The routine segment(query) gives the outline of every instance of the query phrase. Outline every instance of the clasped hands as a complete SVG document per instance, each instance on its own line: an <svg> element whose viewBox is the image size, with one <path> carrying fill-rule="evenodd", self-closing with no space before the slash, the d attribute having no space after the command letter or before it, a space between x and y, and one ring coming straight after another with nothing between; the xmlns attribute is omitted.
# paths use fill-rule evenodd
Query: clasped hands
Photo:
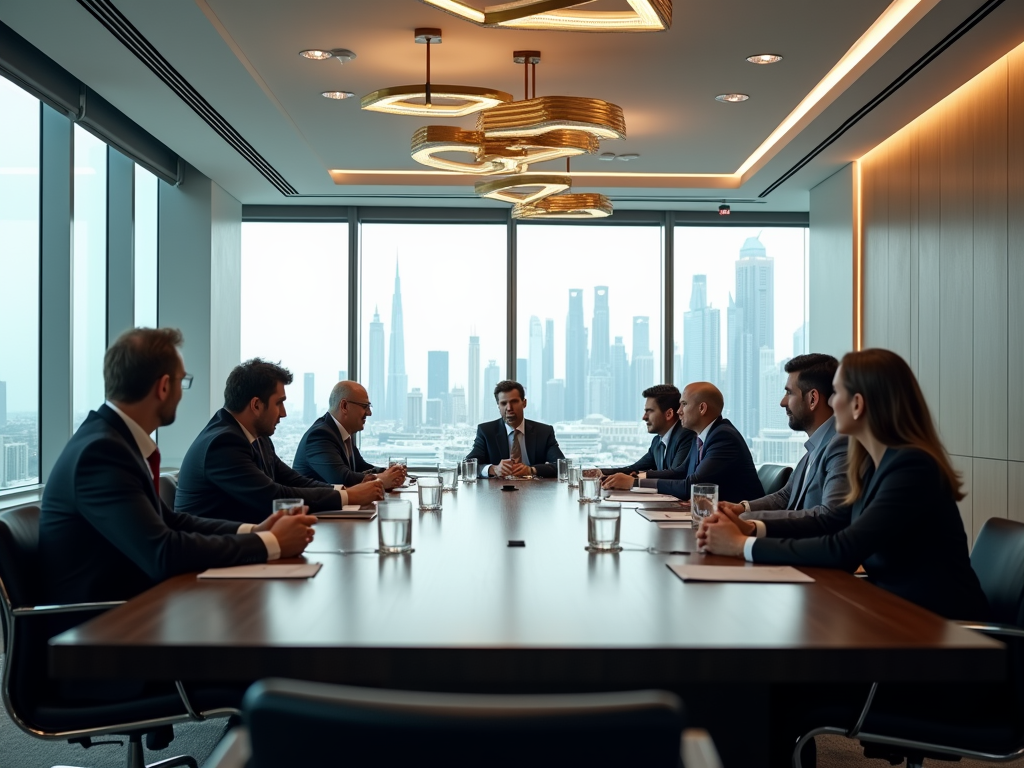
<svg viewBox="0 0 1024 768"><path fill-rule="evenodd" d="M489 471L496 477L523 477L532 475L532 469L531 467L513 459L504 459L496 465L492 465Z"/></svg>
<svg viewBox="0 0 1024 768"><path fill-rule="evenodd" d="M635 474L616 473L604 477L601 484L602 489L607 490L629 490L633 488L635 483Z"/></svg>
<svg viewBox="0 0 1024 768"><path fill-rule="evenodd" d="M390 490L401 485L405 482L407 475L407 467L399 464L392 464L385 471L375 475L368 475L363 479L363 483L379 480L383 485L384 490Z"/></svg>
<svg viewBox="0 0 1024 768"><path fill-rule="evenodd" d="M280 548L280 558L286 558L295 557L301 554L313 539L315 534L313 527L317 522L317 517L308 514L309 506L293 507L289 510L278 510L254 528L253 532L269 532L274 535Z"/></svg>
<svg viewBox="0 0 1024 768"><path fill-rule="evenodd" d="M742 505L719 501L717 512L702 520L696 535L699 550L707 553L730 556L742 557L746 538L756 535L756 527L753 522L740 519L739 515L745 511Z"/></svg>

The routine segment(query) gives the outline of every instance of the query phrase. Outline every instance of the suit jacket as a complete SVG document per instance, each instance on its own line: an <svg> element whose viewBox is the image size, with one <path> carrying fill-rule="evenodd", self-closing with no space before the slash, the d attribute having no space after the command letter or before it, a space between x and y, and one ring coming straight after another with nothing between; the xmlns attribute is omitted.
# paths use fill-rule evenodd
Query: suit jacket
<svg viewBox="0 0 1024 768"><path fill-rule="evenodd" d="M729 420L719 417L713 424L703 445L702 458L698 457L696 439L690 453L685 470L675 472L667 471L674 479L657 479L656 484L658 492L671 494L683 499L689 499L691 484L713 483L719 485L719 499L725 501L737 501L764 496L764 492L745 441Z"/></svg>
<svg viewBox="0 0 1024 768"><path fill-rule="evenodd" d="M330 412L314 421L300 441L292 465L294 470L303 476L324 482L349 486L361 483L366 473L372 473L380 471L364 460L353 440L353 459L350 464L342 439L341 434Z"/></svg>
<svg viewBox="0 0 1024 768"><path fill-rule="evenodd" d="M861 564L874 584L949 619L985 620L988 610L987 600L969 561L968 543L958 507L937 463L927 453L912 447L887 449L877 469L868 470L863 492L852 507L841 507L814 517L764 521L768 538L758 539L751 548L754 562L838 568L852 572Z"/></svg>
<svg viewBox="0 0 1024 768"><path fill-rule="evenodd" d="M564 458L555 438L554 429L549 425L529 420L524 420L525 446L527 457L539 477L557 477L557 471L555 463L559 458ZM476 459L480 465L496 465L502 460L510 458L509 439L504 420L500 418L496 421L479 424L473 447L466 459Z"/></svg>
<svg viewBox="0 0 1024 768"><path fill-rule="evenodd" d="M282 498L302 498L313 512L338 509L342 503L338 491L331 485L301 475L278 458L269 438L258 438L267 471L260 468L241 426L231 413L222 408L214 415L186 453L178 477L175 505L177 511L204 517L219 517L246 523L260 523L272 513L272 500Z"/></svg>
<svg viewBox="0 0 1024 768"><path fill-rule="evenodd" d="M63 603L128 599L173 576L204 569L267 561L267 549L256 534L238 534L239 523L200 518L174 512L161 502L155 491L151 472L124 420L106 405L91 413L69 441L54 466L42 496L39 538L39 569L43 603ZM80 616L66 624L70 626L82 620Z"/></svg>
<svg viewBox="0 0 1024 768"><path fill-rule="evenodd" d="M655 436L647 453L633 464L627 467L606 469L602 470L605 475L620 473L630 474L634 472L645 471L648 478L672 477L673 473L684 469L691 449L697 434L677 423L670 433L663 467L658 468L656 458L657 445L661 442L661 436Z"/></svg>
<svg viewBox="0 0 1024 768"><path fill-rule="evenodd" d="M836 432L834 417L820 427L824 432L818 447L813 456L808 452L801 458L784 487L775 494L749 501L751 512L740 515L745 519L758 519L762 520L795 518L823 514L840 506L849 489L846 473L846 457L849 438Z"/></svg>

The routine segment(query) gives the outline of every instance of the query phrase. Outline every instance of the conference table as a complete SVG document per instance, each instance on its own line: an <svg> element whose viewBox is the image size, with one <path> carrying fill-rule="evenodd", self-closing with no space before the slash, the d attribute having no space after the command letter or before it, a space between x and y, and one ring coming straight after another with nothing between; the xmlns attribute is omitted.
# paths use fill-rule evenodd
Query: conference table
<svg viewBox="0 0 1024 768"><path fill-rule="evenodd" d="M441 512L418 512L415 492L391 495L413 501L413 553L378 556L376 521L321 521L304 558L323 565L314 578L299 580L198 580L195 573L176 577L50 641L50 671L54 678L241 681L277 676L389 688L447 691L528 692L589 691L659 688L676 691L685 699L689 722L710 728L727 766L765 764L771 686L786 683L989 681L1002 679L1006 662L1001 643L962 628L847 573L817 568L800 569L815 579L809 585L682 582L667 564L741 565L740 560L696 553L693 530L650 523L631 508L622 508L622 553L587 552L587 504L579 503L576 489L551 479L512 480L483 480L444 494ZM743 738L736 738L737 717L743 722Z"/></svg>

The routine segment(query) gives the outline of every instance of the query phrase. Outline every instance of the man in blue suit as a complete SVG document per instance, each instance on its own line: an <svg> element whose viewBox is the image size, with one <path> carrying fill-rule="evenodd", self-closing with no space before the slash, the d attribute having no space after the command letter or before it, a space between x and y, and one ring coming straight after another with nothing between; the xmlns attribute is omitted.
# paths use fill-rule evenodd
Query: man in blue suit
<svg viewBox="0 0 1024 768"><path fill-rule="evenodd" d="M650 387L641 393L646 400L642 419L647 425L648 432L655 435L647 453L630 466L616 469L601 469L605 476L602 487L613 488L618 484L627 482L632 486L633 476L642 479L672 476L672 472L684 467L696 435L690 430L679 424L678 410L681 397L679 390L674 385L662 384Z"/></svg>
<svg viewBox="0 0 1024 768"><path fill-rule="evenodd" d="M694 382L684 387L680 407L680 425L694 431L697 436L686 466L683 470L673 473L673 479L646 479L637 481L641 487L655 487L659 493L670 494L682 499L689 499L691 486L697 484L718 484L720 500L741 500L745 498L760 498L764 493L748 448L742 436L729 420L723 418L724 399L719 389L709 382Z"/></svg>
<svg viewBox="0 0 1024 768"><path fill-rule="evenodd" d="M556 477L557 473L555 462L564 457L555 438L553 426L524 419L524 410L527 404L524 387L518 382L508 380L497 383L494 394L501 418L479 425L472 450L465 458L478 460L479 477Z"/></svg>

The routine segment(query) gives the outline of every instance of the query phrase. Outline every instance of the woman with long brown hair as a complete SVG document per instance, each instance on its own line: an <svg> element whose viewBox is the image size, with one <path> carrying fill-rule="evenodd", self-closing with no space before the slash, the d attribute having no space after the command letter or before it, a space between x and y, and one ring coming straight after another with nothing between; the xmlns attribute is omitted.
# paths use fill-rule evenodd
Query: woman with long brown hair
<svg viewBox="0 0 1024 768"><path fill-rule="evenodd" d="M837 431L850 436L847 472L850 490L843 506L822 516L780 520L744 521L725 510L708 519L697 535L704 550L717 554L740 556L757 563L838 568L852 572L862 565L874 584L948 618L982 620L987 615L987 602L969 560L968 543L956 502L964 497L961 481L939 439L922 392L906 361L887 349L870 349L845 355L835 376L832 401Z"/></svg>

